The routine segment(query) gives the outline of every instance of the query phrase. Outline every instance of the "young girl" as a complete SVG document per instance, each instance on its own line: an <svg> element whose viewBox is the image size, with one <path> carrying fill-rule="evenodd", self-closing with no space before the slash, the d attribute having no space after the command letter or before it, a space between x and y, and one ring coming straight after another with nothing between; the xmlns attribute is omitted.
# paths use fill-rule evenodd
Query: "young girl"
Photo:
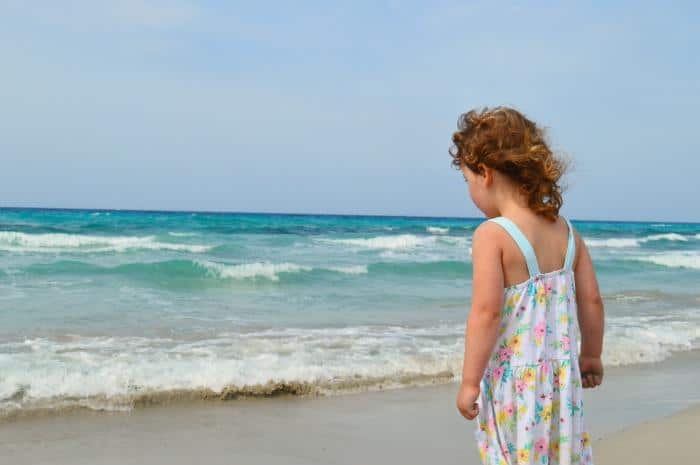
<svg viewBox="0 0 700 465"><path fill-rule="evenodd" d="M486 465L517 464L593 464L591 441L584 421L582 388L591 388L601 384L603 375L602 352L604 313L595 273L587 248L568 220L558 215L562 200L559 182L564 166L552 153L544 140L542 130L515 109L498 107L465 113L460 119L459 130L453 136L452 163L464 173L472 200L489 219L475 229L472 244L473 274L472 304L467 324L462 381L457 398L457 407L467 419L477 419L475 434L481 459Z"/></svg>

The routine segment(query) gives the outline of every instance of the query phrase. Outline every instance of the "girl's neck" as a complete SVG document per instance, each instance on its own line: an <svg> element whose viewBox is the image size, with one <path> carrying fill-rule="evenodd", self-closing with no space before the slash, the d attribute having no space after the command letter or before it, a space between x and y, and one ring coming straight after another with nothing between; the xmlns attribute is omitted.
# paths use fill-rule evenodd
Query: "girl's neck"
<svg viewBox="0 0 700 465"><path fill-rule="evenodd" d="M501 183L496 192L495 200L495 204L500 216L504 216L514 218L532 215L536 214L528 206L527 198L520 191L514 183L507 181Z"/></svg>

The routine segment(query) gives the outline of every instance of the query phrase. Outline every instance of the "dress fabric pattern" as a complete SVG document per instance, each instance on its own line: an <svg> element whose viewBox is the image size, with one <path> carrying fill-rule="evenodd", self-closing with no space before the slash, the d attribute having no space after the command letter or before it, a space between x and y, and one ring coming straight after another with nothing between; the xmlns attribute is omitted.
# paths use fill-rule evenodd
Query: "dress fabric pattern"
<svg viewBox="0 0 700 465"><path fill-rule="evenodd" d="M498 338L480 383L480 393L477 401L479 408L475 432L480 458L485 465L514 465L533 464L564 465L593 464L591 440L584 421L583 408L583 392L578 359L578 329L574 274L572 268L575 251L575 243L571 223L567 220L569 231L567 252L563 268L547 273L540 273L532 246L513 222L503 216L489 220L500 224L517 243L525 258L530 276L529 280L504 288L504 304Z"/></svg>

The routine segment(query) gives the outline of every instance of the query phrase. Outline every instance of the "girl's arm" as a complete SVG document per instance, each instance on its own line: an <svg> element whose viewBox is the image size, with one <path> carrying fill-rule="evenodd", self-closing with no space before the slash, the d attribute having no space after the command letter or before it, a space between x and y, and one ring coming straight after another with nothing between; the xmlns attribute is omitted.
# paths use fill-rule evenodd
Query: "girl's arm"
<svg viewBox="0 0 700 465"><path fill-rule="evenodd" d="M503 303L504 281L501 256L502 250L499 244L497 230L501 227L490 222L484 222L475 230L472 240L472 264L473 268L472 291L472 302L465 332L465 350L462 374L462 386L478 387L489 359L498 337Z"/></svg>
<svg viewBox="0 0 700 465"><path fill-rule="evenodd" d="M582 387L587 388L593 388L601 384L604 370L601 358L603 346L604 322L604 309L592 261L584 241L576 233L577 248L579 252L574 265L578 322L581 334L581 347L579 357L579 366L582 378Z"/></svg>

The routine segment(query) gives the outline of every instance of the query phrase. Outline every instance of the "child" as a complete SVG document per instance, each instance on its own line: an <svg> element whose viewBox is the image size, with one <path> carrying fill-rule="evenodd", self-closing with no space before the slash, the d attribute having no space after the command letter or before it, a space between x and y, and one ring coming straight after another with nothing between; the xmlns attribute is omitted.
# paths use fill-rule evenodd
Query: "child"
<svg viewBox="0 0 700 465"><path fill-rule="evenodd" d="M593 464L591 441L584 421L582 388L591 388L601 384L603 375L602 352L604 312L594 269L585 244L568 221L559 215L562 200L559 180L565 166L552 153L544 140L542 130L515 109L499 107L461 115L458 133L453 134L452 163L461 170L469 186L469 194L476 205L489 219L474 230L472 247L473 269L472 303L467 325L462 381L457 398L457 407L467 419L477 419L475 435L483 464ZM578 331L582 330L580 353Z"/></svg>

